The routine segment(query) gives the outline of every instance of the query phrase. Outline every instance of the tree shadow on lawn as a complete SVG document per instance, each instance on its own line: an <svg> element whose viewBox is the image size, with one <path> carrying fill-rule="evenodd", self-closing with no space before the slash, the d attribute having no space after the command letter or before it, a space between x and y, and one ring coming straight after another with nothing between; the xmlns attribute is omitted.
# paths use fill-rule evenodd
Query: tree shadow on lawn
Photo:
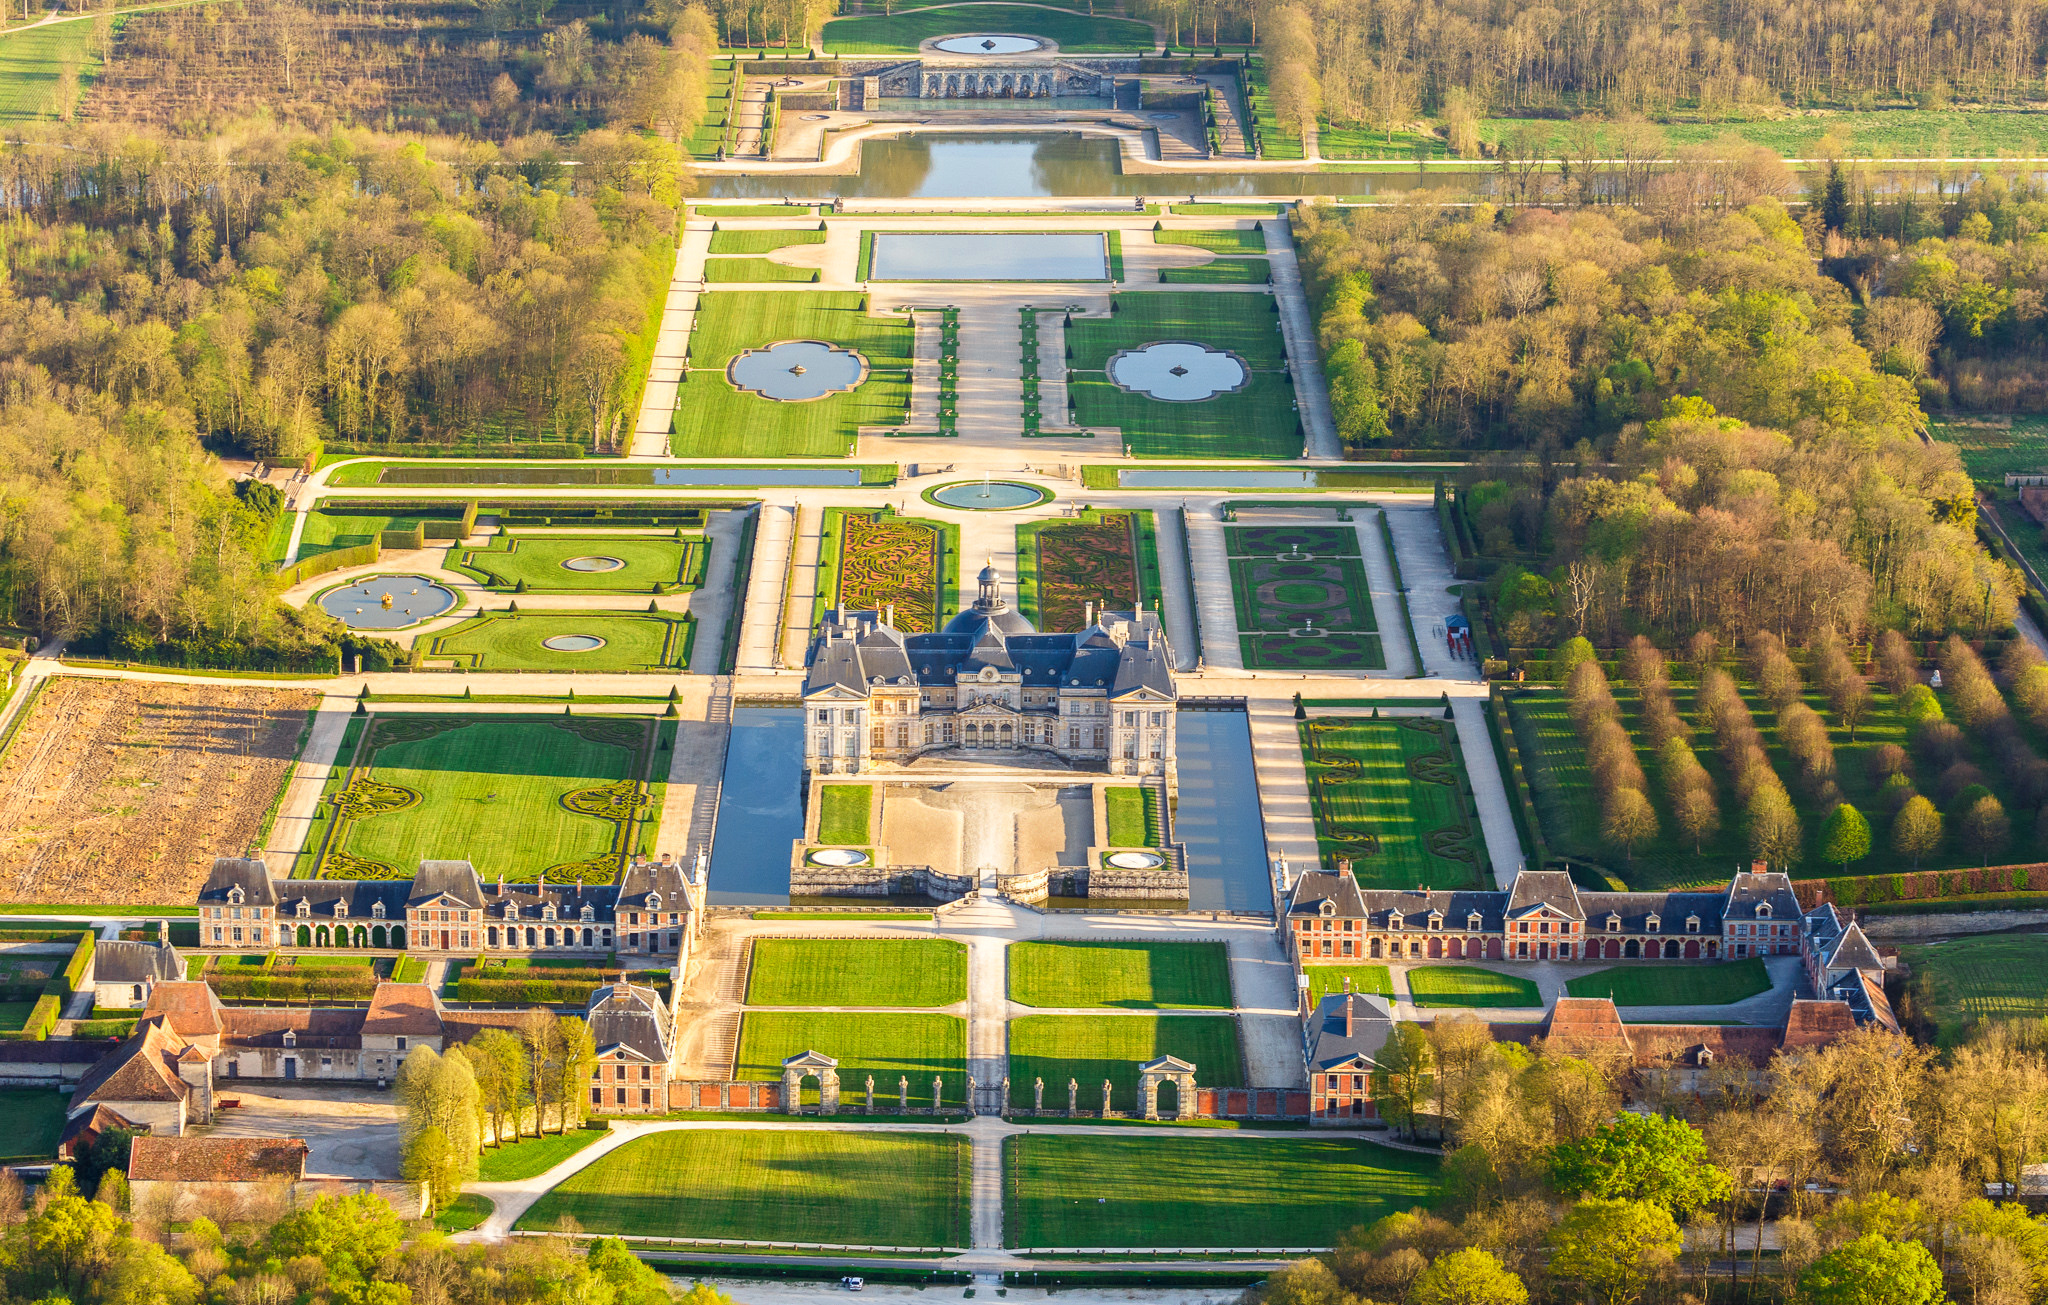
<svg viewBox="0 0 2048 1305"><path fill-rule="evenodd" d="M516 719L486 719L455 726L424 739L372 740L374 751L367 762L369 770L485 774L542 778L587 779L594 785L635 777L643 744L639 738L629 743L595 740L548 717ZM546 728L572 737L544 740L565 745L559 752L537 740L522 745L516 736ZM597 768L587 760L588 752L599 749L617 756L616 770ZM492 746L473 730L506 737ZM623 720L619 723L638 729L644 728L640 722Z"/></svg>

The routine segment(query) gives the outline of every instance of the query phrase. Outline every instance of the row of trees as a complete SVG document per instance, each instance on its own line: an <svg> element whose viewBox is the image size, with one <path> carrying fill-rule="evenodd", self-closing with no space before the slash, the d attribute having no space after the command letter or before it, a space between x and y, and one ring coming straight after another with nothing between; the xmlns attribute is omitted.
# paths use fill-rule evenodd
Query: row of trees
<svg viewBox="0 0 2048 1305"><path fill-rule="evenodd" d="M1408 1133L1444 1137L1446 1198L1435 1214L1399 1214L1344 1238L1340 1250L1276 1274L1260 1292L1267 1305L1520 1305L1527 1300L1613 1302L1726 1299L1747 1280L1750 1297L1826 1305L1935 1305L1948 1292L1967 1305L2024 1305L2048 1289L2048 1221L1986 1198L1986 1189L2016 1191L2021 1168L2048 1148L2048 1057L2039 1025L1986 1025L1944 1057L1873 1025L1825 1048L1778 1052L1764 1067L1734 1054L1701 1068L1639 1068L1627 1053L1540 1039L1529 1046L1495 1042L1476 1020L1452 1018L1396 1029L1377 1081L1383 1113ZM1775 1219L1778 1271L1767 1279L1760 1231Z"/></svg>
<svg viewBox="0 0 2048 1305"><path fill-rule="evenodd" d="M1603 835L1630 856L1636 843L1655 837L1658 826L1656 814L1646 795L1647 781L1601 664L1588 658L1572 668L1565 682L1569 713L1580 738L1600 803Z"/></svg>
<svg viewBox="0 0 2048 1305"><path fill-rule="evenodd" d="M1691 729L1679 714L1671 691L1666 658L1646 637L1638 636L1628 645L1623 662L1625 675L1642 700L1646 735L1656 754L1666 802L1676 824L1698 853L1703 843L1719 831L1721 815L1713 781L1693 749Z"/></svg>

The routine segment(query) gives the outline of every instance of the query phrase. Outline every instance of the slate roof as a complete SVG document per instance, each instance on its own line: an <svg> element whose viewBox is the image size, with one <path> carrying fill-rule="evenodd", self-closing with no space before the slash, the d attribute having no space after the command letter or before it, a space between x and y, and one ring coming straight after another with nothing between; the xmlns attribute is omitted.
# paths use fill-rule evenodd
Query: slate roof
<svg viewBox="0 0 2048 1305"><path fill-rule="evenodd" d="M1723 894L1713 892L1586 892L1579 895L1588 934L1597 934L1606 930L1610 918L1620 916L1620 933L1647 933L1650 915L1658 916L1658 934L1679 935L1686 933L1686 921L1698 916L1700 935L1719 935L1722 931Z"/></svg>
<svg viewBox="0 0 2048 1305"><path fill-rule="evenodd" d="M1386 998L1373 994L1353 992L1326 995L1311 1014L1304 1028L1304 1050L1307 1069L1312 1074L1361 1058L1373 1065L1394 1028L1393 1010Z"/></svg>
<svg viewBox="0 0 2048 1305"><path fill-rule="evenodd" d="M1722 918L1730 920L1750 920L1764 918L1791 921L1800 916L1799 904L1788 875L1759 869L1737 872L1732 878L1722 906ZM1759 909L1767 905L1770 909L1767 914Z"/></svg>
<svg viewBox="0 0 2048 1305"><path fill-rule="evenodd" d="M1479 916L1479 930L1496 933L1503 929L1503 893L1487 891L1431 891L1419 890L1374 890L1360 894L1365 914L1375 927L1391 927L1391 920L1398 912L1404 929L1427 929L1431 912L1440 912L1443 917L1441 928L1445 932L1466 931L1473 915Z"/></svg>
<svg viewBox="0 0 2048 1305"><path fill-rule="evenodd" d="M688 901L683 866L665 855L659 862L636 860L622 872L617 887L614 906L644 910L654 908L648 894L659 894L659 909L665 911L688 910Z"/></svg>
<svg viewBox="0 0 2048 1305"><path fill-rule="evenodd" d="M1547 906L1569 919L1581 920L1585 917L1576 888L1567 871L1523 870L1513 880L1508 891L1504 915L1508 920L1525 915L1542 906Z"/></svg>
<svg viewBox="0 0 2048 1305"><path fill-rule="evenodd" d="M1298 876L1289 892L1288 913L1289 917L1320 916L1322 903L1331 901L1337 918L1362 918L1366 910L1360 888L1352 875L1318 870L1305 872Z"/></svg>
<svg viewBox="0 0 2048 1305"><path fill-rule="evenodd" d="M303 1177L309 1147L303 1139L282 1137L193 1137L153 1136L136 1138L132 1144L128 1175L131 1181L206 1182L232 1182L295 1181Z"/></svg>
<svg viewBox="0 0 2048 1305"><path fill-rule="evenodd" d="M471 863L465 860L422 860L410 882L408 905L421 905L446 895L458 904L475 909L483 905L480 883Z"/></svg>
<svg viewBox="0 0 2048 1305"><path fill-rule="evenodd" d="M114 940L96 942L93 956L93 974L95 983L151 984L182 979L184 974L184 962L174 947L154 942Z"/></svg>
<svg viewBox="0 0 2048 1305"><path fill-rule="evenodd" d="M201 904L219 904L228 902L230 889L240 887L245 905L275 905L275 895L267 867L261 859L221 857L215 859L207 880L199 891L198 900Z"/></svg>
<svg viewBox="0 0 2048 1305"><path fill-rule="evenodd" d="M621 1050L637 1059L654 1064L666 1064L670 1058L669 1021L664 1004L655 990L623 982L593 991L585 1017L598 1053L602 1057Z"/></svg>
<svg viewBox="0 0 2048 1305"><path fill-rule="evenodd" d="M286 923L295 918L324 919L344 919L374 923L380 920L403 922L411 886L407 880L354 881L315 879L290 879L275 882L279 919ZM307 907L303 918L298 912L301 902ZM380 918L376 909L381 905L384 912Z"/></svg>

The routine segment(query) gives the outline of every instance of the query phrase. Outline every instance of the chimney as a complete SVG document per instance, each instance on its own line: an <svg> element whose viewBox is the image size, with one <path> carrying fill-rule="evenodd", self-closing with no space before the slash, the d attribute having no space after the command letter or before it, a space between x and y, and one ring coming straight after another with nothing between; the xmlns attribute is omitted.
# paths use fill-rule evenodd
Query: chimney
<svg viewBox="0 0 2048 1305"><path fill-rule="evenodd" d="M158 940L159 946L169 946L168 919L158 921Z"/></svg>
<svg viewBox="0 0 2048 1305"><path fill-rule="evenodd" d="M886 605L885 611L884 624L894 628L894 616L895 604L892 602Z"/></svg>
<svg viewBox="0 0 2048 1305"><path fill-rule="evenodd" d="M1093 626L1095 619L1095 604L1093 600L1088 600L1084 605L1084 629Z"/></svg>
<svg viewBox="0 0 2048 1305"><path fill-rule="evenodd" d="M1345 1021L1345 1037L1350 1040L1354 1035L1355 998L1349 993L1347 981L1347 992L1344 999Z"/></svg>

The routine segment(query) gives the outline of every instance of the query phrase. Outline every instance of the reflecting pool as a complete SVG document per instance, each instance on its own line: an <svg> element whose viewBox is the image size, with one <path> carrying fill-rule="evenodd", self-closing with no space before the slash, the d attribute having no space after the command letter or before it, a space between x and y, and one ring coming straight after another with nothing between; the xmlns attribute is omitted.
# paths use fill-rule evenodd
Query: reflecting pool
<svg viewBox="0 0 2048 1305"><path fill-rule="evenodd" d="M1177 759L1179 794L1175 809L1174 836L1186 847L1191 909L1271 912L1274 907L1247 713L1239 710L1181 710L1177 716Z"/></svg>
<svg viewBox="0 0 2048 1305"><path fill-rule="evenodd" d="M948 53L980 55L1012 55L1045 48L1045 41L1026 36L990 34L948 37L934 43L934 49Z"/></svg>
<svg viewBox="0 0 2048 1305"><path fill-rule="evenodd" d="M852 469L823 467L802 468L549 465L506 466L463 464L422 466L412 465L386 468L376 477L379 485L615 485L736 486L851 486L861 484L861 472Z"/></svg>
<svg viewBox="0 0 2048 1305"><path fill-rule="evenodd" d="M435 617L453 608L458 600L454 592L419 575L389 575L372 577L331 590L319 597L318 604L326 613L353 629L396 629Z"/></svg>
<svg viewBox="0 0 2048 1305"><path fill-rule="evenodd" d="M1105 238L1100 232L956 233L880 232L874 233L870 276L876 280L915 281L1084 281L1107 280L1109 272Z"/></svg>
<svg viewBox="0 0 2048 1305"><path fill-rule="evenodd" d="M711 857L708 901L715 905L787 905L789 901L789 865L792 842L804 835L800 794L804 744L803 711L799 707L734 707Z"/></svg>
<svg viewBox="0 0 2048 1305"><path fill-rule="evenodd" d="M1122 388L1167 402L1196 402L1243 387L1249 375L1246 366L1235 355L1192 342L1152 342L1139 349L1118 353L1106 366L1110 379Z"/></svg>
<svg viewBox="0 0 2048 1305"><path fill-rule="evenodd" d="M812 400L856 387L865 376L866 362L858 353L819 341L784 341L759 350L749 349L734 357L727 369L733 386L775 400L796 402Z"/></svg>

